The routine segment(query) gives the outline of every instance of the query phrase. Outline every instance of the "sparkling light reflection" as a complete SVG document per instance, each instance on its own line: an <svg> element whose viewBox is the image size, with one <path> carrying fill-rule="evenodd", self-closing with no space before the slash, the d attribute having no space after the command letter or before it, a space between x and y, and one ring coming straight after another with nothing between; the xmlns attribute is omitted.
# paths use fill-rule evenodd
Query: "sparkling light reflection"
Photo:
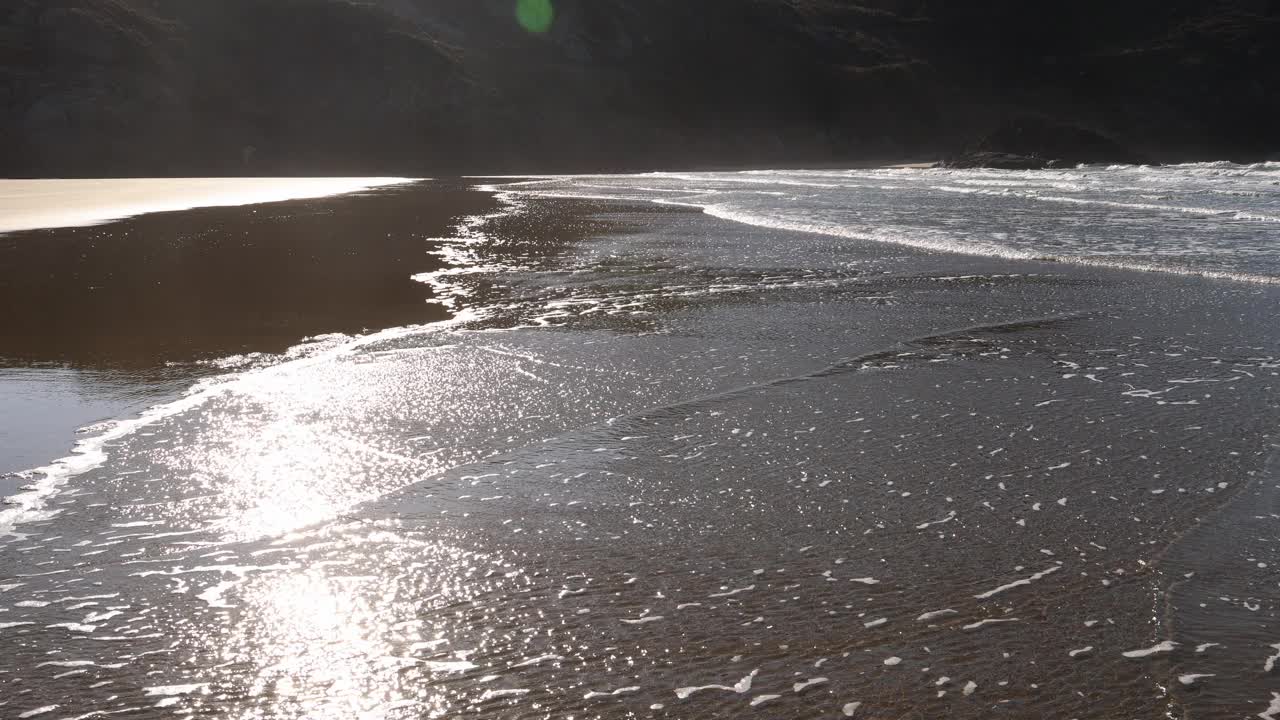
<svg viewBox="0 0 1280 720"><path fill-rule="evenodd" d="M414 660L394 655L390 641L394 636L396 611L404 607L381 602L386 599L373 578L330 576L318 569L264 579L248 589L245 598L253 615L244 631L243 643L233 644L228 661L252 663L257 669L250 694L268 699L269 710L253 712L245 717L305 716L312 718L382 718L389 707L412 699L399 680L399 670Z"/></svg>
<svg viewBox="0 0 1280 720"><path fill-rule="evenodd" d="M200 494L169 506L170 520L216 527L225 541L242 541L280 535L336 517L341 513L436 472L441 466L432 456L409 457L403 439L387 427L389 414L396 422L404 400L381 383L383 370L371 363L340 363L334 368L305 362L263 369L240 379L217 401L223 412L211 413L190 430L183 446L154 452L154 458L171 473L187 477ZM436 379L433 373L420 375L428 389Z"/></svg>
<svg viewBox="0 0 1280 720"><path fill-rule="evenodd" d="M466 660L472 652L451 647L446 616L435 611L471 600L475 587L464 582L479 563L496 562L439 542L428 542L406 536L383 522L376 526L352 525L295 535L278 541L312 557L296 570L265 570L225 593L241 618L227 637L218 639L220 665L239 669L229 680L247 669L250 707L238 716L247 720L290 717L315 719L445 717L460 699L440 684L476 667ZM430 566L434 572L405 572L405 568Z"/></svg>

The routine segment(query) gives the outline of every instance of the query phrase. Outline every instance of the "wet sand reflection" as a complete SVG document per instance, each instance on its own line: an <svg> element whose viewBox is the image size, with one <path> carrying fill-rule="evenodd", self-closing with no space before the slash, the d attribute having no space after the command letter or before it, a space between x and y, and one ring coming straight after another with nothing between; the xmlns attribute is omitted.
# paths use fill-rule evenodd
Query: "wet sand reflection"
<svg viewBox="0 0 1280 720"><path fill-rule="evenodd" d="M146 215L98 226L22 231L0 236L0 395L11 399L0 423L0 474L31 468L67 452L77 427L135 412L180 392L194 380L220 368L199 362L254 352L280 353L307 337L432 322L448 317L428 286L411 276L441 267L436 238L448 235L457 219L493 208L492 198L453 181L426 181L353 195L236 207L216 207ZM10 494L19 482L0 477L0 496ZM18 403L33 396L39 403Z"/></svg>
<svg viewBox="0 0 1280 720"><path fill-rule="evenodd" d="M409 276L438 266L430 239L447 233L456 217L482 211L491 202L486 196L436 182L362 195L231 208L211 208L143 216L103 226L22 232L0 237L0 306L13 309L0 316L0 358L9 365L49 361L81 366L116 366L140 369L243 352L283 350L307 336L434 321L443 317L443 310L429 302L430 290Z"/></svg>

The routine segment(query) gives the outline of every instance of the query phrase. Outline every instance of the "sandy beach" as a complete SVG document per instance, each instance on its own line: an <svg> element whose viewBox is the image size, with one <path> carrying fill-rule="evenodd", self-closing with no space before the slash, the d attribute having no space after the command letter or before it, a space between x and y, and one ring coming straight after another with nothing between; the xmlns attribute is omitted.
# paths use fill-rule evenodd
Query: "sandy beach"
<svg viewBox="0 0 1280 720"><path fill-rule="evenodd" d="M427 287L410 276L444 266L430 238L449 234L456 220L491 207L493 202L454 183L428 183L426 187L401 186L376 194L151 213L102 225L19 231L0 235L0 306L13 309L0 319L0 473L38 467L69 450L74 429L134 412L181 393L196 379L217 373L228 357L283 352L308 337L433 322L448 316ZM357 181L320 179L279 188L270 181L220 181L173 194L172 203L216 204L283 193L328 193L370 185ZM142 207L152 187L169 181L127 181L125 189L102 197L82 186L72 203L65 187L50 196L47 222L68 223L65 201L73 208L71 215L101 222L124 207ZM104 181L56 181L84 185Z"/></svg>
<svg viewBox="0 0 1280 720"><path fill-rule="evenodd" d="M93 226L148 214L189 210L195 208L227 207L344 195L376 188L412 183L412 178L254 178L143 178L121 179L0 179L0 233L57 228Z"/></svg>
<svg viewBox="0 0 1280 720"><path fill-rule="evenodd" d="M1046 3L939 0L6 0L0 13L0 720L1280 720L1280 73L1280 0Z"/></svg>
<svg viewBox="0 0 1280 720"><path fill-rule="evenodd" d="M93 315L118 336L149 326L161 340L65 345L79 314L54 308L43 318L64 330L38 347L46 360L154 358L280 349L321 328L354 334L295 357L220 369L201 389L103 442L100 463L41 487L0 543L0 712L128 712L141 717L424 717L976 717L1234 717L1267 710L1279 599L1271 570L1280 559L1266 529L1280 506L1274 462L1280 286L1102 266L968 254L746 224L678 204L544 196L514 183L506 194L424 186L349 198L140 218L100 229L144 234L205 222L218 230L198 266L226 270L197 295L243 287L243 300L173 344L178 315L163 307L145 324ZM395 262L364 267L344 254L354 235L334 234L316 270L295 259L334 226L371 239L404 232ZM137 291L168 307L184 301L141 282L104 307L125 313ZM372 302L395 277L414 284L393 302ZM262 321L297 307L301 320L281 331ZM573 179L582 194L606 194L602 179ZM470 216L436 241L424 227ZM214 331L237 316L253 322L235 335ZM748 193L785 191L747 175Z"/></svg>

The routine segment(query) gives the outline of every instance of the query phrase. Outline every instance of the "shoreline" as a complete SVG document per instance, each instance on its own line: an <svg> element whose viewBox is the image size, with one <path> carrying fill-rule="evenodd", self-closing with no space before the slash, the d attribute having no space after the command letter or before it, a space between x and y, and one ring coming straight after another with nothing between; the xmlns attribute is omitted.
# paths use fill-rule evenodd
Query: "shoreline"
<svg viewBox="0 0 1280 720"><path fill-rule="evenodd" d="M1197 278L938 252L741 224L688 208L624 201L519 198L451 248L467 257L460 304L490 310L444 333L382 333L348 354L279 365L193 411L114 441L106 463L57 500L62 515L20 529L32 536L0 548L24 578L23 599L76 591L50 570L67 561L105 568L95 593L117 593L156 635L130 638L135 659L121 667L90 666L72 683L112 682L75 696L85 711L146 699L154 675L207 688L178 698L199 712L270 711L281 695L244 692L247 681L288 682L345 708L378 687L390 703L431 686L436 709L502 718L538 702L541 712L643 714L660 717L737 716L760 696L780 715L838 711L854 701L882 716L984 717L1003 702L1035 703L1046 718L1084 717L1099 707L1130 717L1155 717L1170 701L1154 688L1179 672L1218 672L1243 708L1256 701L1252 633L1228 654L1141 653L1161 640L1146 619L1166 577L1155 556L1193 518L1206 516L1231 495L1209 483L1263 467L1253 442L1274 416L1262 355L1278 341L1266 318L1277 291ZM42 679L63 669L35 667L50 648L95 661L109 648L57 606L12 608L13 671L33 693L16 699L16 711L43 704ZM333 651L335 636L354 687L334 686L325 669L291 662ZM312 608L342 607L360 638L316 622ZM59 553L81 534L104 543L90 560ZM1175 684L1178 703L1198 700Z"/></svg>
<svg viewBox="0 0 1280 720"><path fill-rule="evenodd" d="M284 174L238 174L120 175L16 176L0 177L0 188L6 183L43 183L47 182L90 183L114 181L171 183L190 180L219 182L245 180L268 183L281 182L323 183L333 181L350 181L354 187L367 180L381 183L367 188L372 189L403 183L439 181L452 182L474 178L517 178L628 175L663 173L731 173L895 169L949 169L940 155L902 159L852 160L751 165L721 164L651 167L576 169L548 173L527 168L509 172L484 172L452 169L446 172L435 172L423 167L423 175L382 176L378 171L363 175ZM1103 161L1084 163L1089 167L1128 166L1163 167L1229 165L1242 167L1280 163L1273 155L1263 154L1251 158L1240 156L1231 158L1214 155L1181 158L1137 164L1118 158L1113 162ZM331 197L342 193L360 190L338 190L316 195L295 195L292 199ZM1048 170L1071 170L1078 166L1069 165ZM200 208L204 205L192 205L178 209ZM283 197L269 202L287 201L291 197ZM979 167L955 169L1000 169ZM236 202L237 205L254 204L250 202Z"/></svg>
<svg viewBox="0 0 1280 720"><path fill-rule="evenodd" d="M96 361L80 362L62 357L41 357L26 359L0 354L0 370L21 372L25 368L73 373L79 368L89 372L107 371L112 383L126 389L126 400L108 401L106 412L72 411L70 417L79 417L77 421L64 423L69 430L104 421L130 416L155 403L150 400L139 400L140 395L163 401L176 400L185 388L199 379L252 363L252 355L258 351L251 345L212 353L204 352L196 364L187 359L176 362L158 354L152 362L126 363L124 377L120 375L121 366L110 360L104 365ZM373 192L411 192L394 186L406 183L396 182L389 186L369 186L344 195L253 203L238 208L196 207L183 210L149 212L142 216L107 221L107 230L114 229L126 236L147 230L131 226L148 224L148 219L157 220L168 217L175 223L183 223L189 218L196 221L219 222L216 217L204 218L206 214L247 212L256 216L260 209L269 212L277 210L282 218L287 219L298 210L317 203L354 201ZM555 197L549 194L530 193L515 186L527 183L530 176L476 176L454 181L415 181L423 193L439 193L438 186L454 188L465 196L486 197L492 207L494 194L513 193L519 197ZM1131 273L1150 273L1171 274L1184 277L1199 277L1209 281L1233 281L1272 284L1280 281L1275 278L1241 278L1228 273L1203 272L1195 273L1181 273L1162 268L1100 262L1088 258L1009 257L999 260L1016 263L1048 263ZM47 236L68 233L90 233L105 227L100 225L91 227L49 228L0 235L0 250L4 249L6 239L10 242L10 249L18 242L42 242L45 238L25 237L29 235ZM295 335L285 343L257 345L266 354L277 354L296 347L307 337L349 333L353 330L319 325L311 335ZM12 473L29 469L48 459L50 454L37 452L25 455L30 461L10 463L11 467L0 466L0 472ZM431 284L437 294L441 288L424 278L434 277L449 266L441 264L431 269L424 268L408 275L414 282ZM405 323L371 322L358 333L400 327ZM599 198L599 202L612 203L624 206L634 203L647 206L654 201ZM10 494L21 478L0 475L11 487L0 487L0 497ZM955 257L966 257L965 253L947 249L923 248L923 251ZM446 208L444 212L454 220L469 216L464 210L452 211ZM748 227L767 229L747 221L734 218L719 218L727 222L741 223ZM919 163L891 167L911 169L922 168L933 164ZM451 307L456 299L437 297L436 301ZM457 239L439 238L437 248L444 247ZM810 232L840 237L837 233L814 230ZM15 389L23 390L24 378L19 378ZM84 403L84 394L77 391L77 403ZM425 322L438 322L446 318L440 315ZM237 361L238 351L251 353ZM10 266L19 270L22 262L14 262ZM977 254L968 257L987 258L992 256ZM707 213L706 208L693 208L698 212ZM439 254L439 248L427 254ZM261 343L260 339L252 339L252 343ZM31 388L40 387L38 380ZM160 350L166 353L167 344ZM217 361L210 366L207 361Z"/></svg>
<svg viewBox="0 0 1280 720"><path fill-rule="evenodd" d="M86 179L47 178L26 180L0 179L0 235L19 232L97 226L150 214L222 207L236 207L332 197L421 182L426 179L369 177L359 178L276 178L264 177L242 178L187 178Z"/></svg>
<svg viewBox="0 0 1280 720"><path fill-rule="evenodd" d="M136 414L157 402L177 399L191 384L237 365L253 365L256 353L283 354L307 338L439 321L449 317L427 286L411 279L412 272L438 270L446 265L433 252L458 219L493 205L488 195L447 183L430 182L354 194L152 213L93 226L31 230L0 235L0 304L21 309L0 319L0 391L5 397L0 443L0 498L26 481L2 474L30 470L65 454L80 427Z"/></svg>
<svg viewBox="0 0 1280 720"><path fill-rule="evenodd" d="M0 336L7 340L0 357L19 362L48 362L107 367L162 367L167 363L212 360L254 351L281 352L305 337L405 324L407 319L438 319L443 316L427 307L431 294L404 270L429 271L441 267L433 237L447 237L456 221L492 205L491 199L460 184L433 182L409 188L227 207L206 207L146 214L101 225L33 230L0 235L0 301L25 310L0 320Z"/></svg>

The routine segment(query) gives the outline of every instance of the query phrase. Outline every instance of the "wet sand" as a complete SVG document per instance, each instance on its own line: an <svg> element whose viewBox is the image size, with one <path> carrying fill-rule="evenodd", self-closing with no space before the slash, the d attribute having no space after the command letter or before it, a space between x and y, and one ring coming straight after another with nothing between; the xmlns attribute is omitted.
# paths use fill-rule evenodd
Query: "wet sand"
<svg viewBox="0 0 1280 720"><path fill-rule="evenodd" d="M412 280L412 274L442 268L433 238L449 234L457 219L493 207L491 200L456 183L431 181L354 195L233 207L214 207L143 215L98 226L31 230L0 235L0 307L12 309L0 315L0 473L29 469L66 453L75 428L125 415L181 392L195 380L221 371L212 361L254 353L281 353L310 336L433 322L448 316L426 285Z"/></svg>
<svg viewBox="0 0 1280 720"><path fill-rule="evenodd" d="M0 304L17 310L0 318L0 357L14 363L56 362L79 366L148 368L249 352L281 352L308 336L435 321L446 315L412 274L440 268L431 239L448 234L458 218L486 210L492 201L454 185L431 182L418 186L388 189L354 196L152 214L95 227L29 231L0 235Z"/></svg>
<svg viewBox="0 0 1280 720"><path fill-rule="evenodd" d="M484 311L460 326L381 335L339 353L257 371L111 445L111 458L48 499L46 516L21 525L22 537L1 542L0 711L127 712L140 717L496 717L1016 717L1077 718L1242 717L1268 709L1280 613L1274 528L1280 288L1184 277L953 255L737 225L687 210L609 202L525 199L441 246L465 271L437 280L457 305Z"/></svg>

